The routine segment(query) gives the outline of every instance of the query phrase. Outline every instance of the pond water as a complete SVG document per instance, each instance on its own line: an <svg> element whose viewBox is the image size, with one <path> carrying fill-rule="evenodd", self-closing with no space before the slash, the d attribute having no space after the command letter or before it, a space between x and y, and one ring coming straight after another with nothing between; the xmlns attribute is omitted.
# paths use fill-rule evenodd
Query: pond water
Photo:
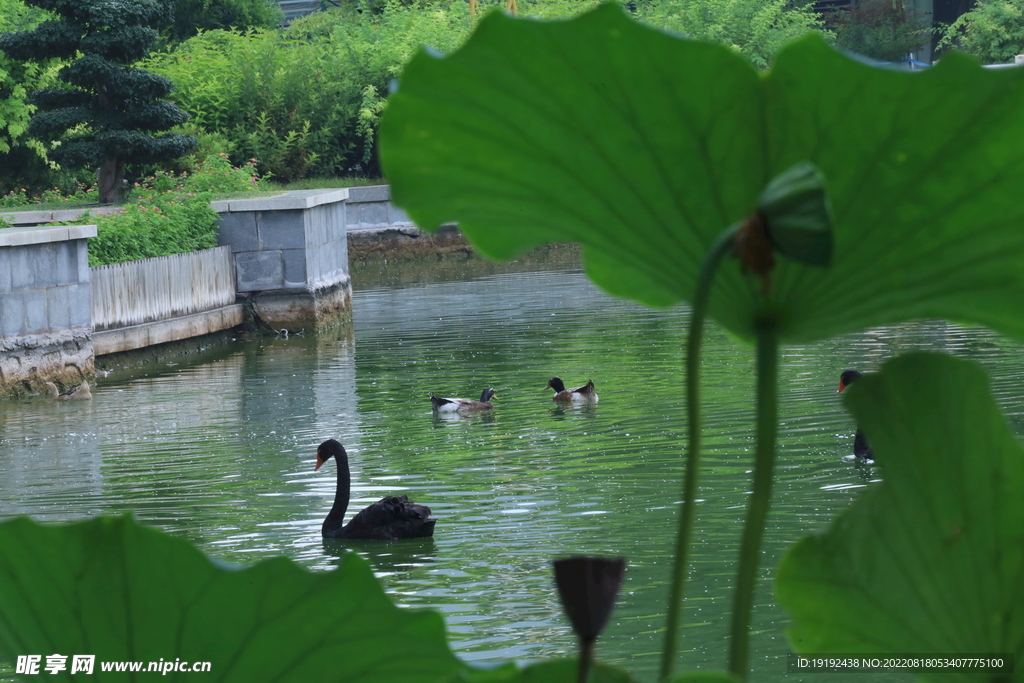
<svg viewBox="0 0 1024 683"><path fill-rule="evenodd" d="M359 545L398 604L442 611L453 648L467 661L483 663L569 654L575 648L552 586L550 559L572 553L624 554L630 563L619 603L598 646L598 655L650 680L656 671L683 466L684 415L682 373L687 308L652 310L602 294L581 273L572 250L501 266L484 262L355 270L354 325L322 334L240 340L198 356L100 379L92 402L59 403L39 397L0 403L0 518L24 513L47 522L133 510L140 520L191 540L210 555L241 564L281 554L316 572L334 567L345 546L323 544L318 529L333 499L335 464L313 473L314 449L328 436L343 441L352 459L355 508L389 493L403 493L432 507L438 520L433 541ZM839 373L848 367L871 370L896 353L927 348L977 359L987 367L1015 430L1024 434L1024 357L1020 347L982 329L929 321L873 331L783 351L780 446L774 502L767 529L761 585L753 621L752 664L759 680L800 680L785 673L785 616L772 600L770 573L789 543L823 526L885 471L851 461L854 425L835 395ZM752 351L711 327L704 356L706 448L680 667L724 667L733 576L752 463ZM431 414L428 392L474 398L488 385L498 392L493 416L439 420ZM573 386L594 379L601 401L588 408L558 409L543 386L555 374Z"/></svg>

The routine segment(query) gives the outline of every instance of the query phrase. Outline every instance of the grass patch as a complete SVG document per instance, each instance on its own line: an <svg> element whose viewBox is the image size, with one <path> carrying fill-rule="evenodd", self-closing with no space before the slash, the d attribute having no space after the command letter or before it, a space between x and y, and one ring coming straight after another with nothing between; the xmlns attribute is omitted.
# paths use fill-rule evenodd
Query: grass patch
<svg viewBox="0 0 1024 683"><path fill-rule="evenodd" d="M272 180L266 182L267 187L279 188L283 191L294 190L321 189L330 189L378 185L387 184L383 178L369 178L353 176L345 177L324 177L308 178L287 183L276 183Z"/></svg>
<svg viewBox="0 0 1024 683"><path fill-rule="evenodd" d="M330 189L378 185L387 184L383 178L348 177L323 177L311 178L285 183L264 180L259 183L259 189L255 191L247 190L242 191L216 192L212 195L212 201L217 201L246 198L271 197L291 190ZM97 208L97 204L88 202L90 195L84 192L54 199L47 197L36 199L29 199L23 195L17 198L14 192L0 200L0 214L17 212L67 210L81 209L85 210ZM140 193L133 189L126 198L125 204L136 202L140 197ZM2 199L9 199L5 203Z"/></svg>

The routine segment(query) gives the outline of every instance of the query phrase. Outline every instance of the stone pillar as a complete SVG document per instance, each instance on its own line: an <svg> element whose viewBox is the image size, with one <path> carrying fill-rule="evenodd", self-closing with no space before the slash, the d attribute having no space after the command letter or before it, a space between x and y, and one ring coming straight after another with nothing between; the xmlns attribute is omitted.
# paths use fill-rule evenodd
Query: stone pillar
<svg viewBox="0 0 1024 683"><path fill-rule="evenodd" d="M0 398L42 391L47 380L62 386L79 383L94 375L90 284L87 251L87 238L96 236L96 225L13 228L0 229Z"/></svg>
<svg viewBox="0 0 1024 683"><path fill-rule="evenodd" d="M237 291L241 300L247 300L253 314L272 328L296 331L302 328L317 328L347 321L351 315L351 283L349 278L346 227L346 209L347 189L291 191L274 197L220 201L210 204L220 215L218 230L220 244L230 246L235 259Z"/></svg>

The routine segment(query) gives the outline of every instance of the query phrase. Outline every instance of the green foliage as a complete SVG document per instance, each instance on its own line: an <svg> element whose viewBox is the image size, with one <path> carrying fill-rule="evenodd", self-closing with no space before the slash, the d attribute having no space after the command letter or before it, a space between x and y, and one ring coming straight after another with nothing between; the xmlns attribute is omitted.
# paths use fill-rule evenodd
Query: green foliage
<svg viewBox="0 0 1024 683"><path fill-rule="evenodd" d="M252 159L244 165L237 167L232 166L228 154L210 155L191 173L176 174L159 171L149 183L157 191L174 190L189 193L207 192L216 194L258 191L262 186L262 180L256 169L256 160Z"/></svg>
<svg viewBox="0 0 1024 683"><path fill-rule="evenodd" d="M742 679L730 673L722 671L691 671L676 675L669 679L668 683L741 683Z"/></svg>
<svg viewBox="0 0 1024 683"><path fill-rule="evenodd" d="M318 44L302 40L292 40L276 32L254 31L244 35L212 30L182 44L175 52L156 55L148 61L146 67L173 79L176 85L175 102L191 114L191 123L201 135L219 135L234 159L260 158L261 171L288 180L310 173L327 174L351 166L354 149L352 134L357 98L344 76L349 67L344 61L333 59L325 39Z"/></svg>
<svg viewBox="0 0 1024 683"><path fill-rule="evenodd" d="M232 167L226 155L208 157L193 173L160 172L136 185L132 195L132 202L125 205L122 212L95 216L89 219L97 225L98 236L89 240L89 265L96 266L199 250L217 246L217 213L209 205L215 194L257 191L261 182L255 171L255 163L251 162L242 167Z"/></svg>
<svg viewBox="0 0 1024 683"><path fill-rule="evenodd" d="M0 208L31 208L36 205L45 205L57 204L72 205L96 203L97 193L95 185L78 184L68 192L57 188L49 188L37 194L30 194L25 188L12 190L0 197Z"/></svg>
<svg viewBox="0 0 1024 683"><path fill-rule="evenodd" d="M390 6L381 15L344 11L322 12L295 22L286 32L252 31L242 34L219 31L206 32L179 46L174 52L154 55L145 66L175 81L175 102L191 114L191 122L201 133L224 136L233 159L259 158L261 171L287 181L311 175L343 175L358 167L373 175L376 128L388 82L400 72L402 63L423 43L445 51L455 48L469 33L470 22L463 2L449 7L418 10Z"/></svg>
<svg viewBox="0 0 1024 683"><path fill-rule="evenodd" d="M779 54L771 74L763 75L730 48L679 39L630 23L612 6L551 26L490 16L461 50L442 60L421 53L410 63L381 123L382 147L395 198L427 229L455 220L483 252L506 259L544 241L582 241L591 278L614 293L661 305L694 299L698 271L712 243L725 255L724 229L762 211L770 223L797 211L784 234L768 234L758 249L782 252L767 284L726 263L711 286L710 312L733 333L758 340L758 446L751 511L741 551L752 571L742 574L735 612L752 599L761 531L770 496L776 424L777 340L804 341L913 317L946 316L979 321L1024 337L1024 241L1014 183L1024 166L1021 71L985 72L955 55L921 76L873 69L835 53L817 39L803 39ZM991 401L979 371L958 361L919 354L889 363L880 376L863 378L848 399L886 468L886 478L826 534L802 542L787 559L778 585L797 617L791 636L800 651L1009 651L1024 655L1021 574L1024 569L1024 457ZM89 651L114 659L166 656L166 643L187 644L189 656L218 663L230 656L239 681L267 677L306 680L328 667L345 681L411 672L424 680L565 681L575 669L571 659L478 672L461 665L447 649L436 615L395 615L364 565L348 557L338 572L309 578L281 560L224 573L178 542L121 522L99 521L68 531L17 520L0 527L0 614L0 650L75 651L89 627ZM835 221L834 246L807 225L829 219L828 196ZM725 681L736 676L709 672L670 676L666 681ZM321 638L279 668L297 636ZM357 101L371 119L378 101L363 86ZM597 668L596 681L627 681L626 673ZM393 648L395 632L413 634L415 647ZM746 653L731 658L734 674L746 673ZM749 628L734 621L733 649ZM317 131L300 123L292 142ZM341 631L355 623L360 639Z"/></svg>
<svg viewBox="0 0 1024 683"><path fill-rule="evenodd" d="M53 18L52 14L46 10L37 6L30 7L20 0L0 0L0 33L29 30L43 21Z"/></svg>
<svg viewBox="0 0 1024 683"><path fill-rule="evenodd" d="M31 4L52 10L60 19L46 21L31 30L0 35L0 49L11 59L29 61L76 58L60 70L59 77L68 87L45 88L33 94L31 102L40 109L29 122L28 133L42 140L61 143L48 152L51 158L67 168L100 167L100 199L105 202L116 201L120 195L125 162L143 163L179 157L196 144L193 139L177 134L152 135L184 122L188 116L170 102L162 101L172 89L169 79L129 66L147 54L157 34L149 25L169 19L168 0L30 0Z"/></svg>
<svg viewBox="0 0 1024 683"><path fill-rule="evenodd" d="M99 661L154 661L177 657L211 662L211 675L229 681L322 681L326 671L336 672L334 680L374 683L384 680L444 680L465 668L446 646L443 619L436 613L398 609L389 601L365 560L350 552L334 572L308 573L284 558L274 558L242 570L212 563L188 542L137 524L128 517L93 520L65 526L41 526L23 517L0 524L0 652L93 653L98 661L90 680L124 680L124 674L100 672Z"/></svg>
<svg viewBox="0 0 1024 683"><path fill-rule="evenodd" d="M32 171L45 166L45 150L39 142L28 140L26 134L31 116L36 108L28 102L31 92L39 88L55 74L53 61L42 64L20 62L9 58L0 51L0 170L0 191L13 190L16 183L26 184L31 182ZM18 0L0 0L0 33L28 30L52 16L44 10L28 7Z"/></svg>
<svg viewBox="0 0 1024 683"><path fill-rule="evenodd" d="M203 31L218 29L246 30L256 28L272 29L277 27L283 19L283 13L278 3L271 0L173 0L173 19L162 32L170 42L181 42Z"/></svg>
<svg viewBox="0 0 1024 683"><path fill-rule="evenodd" d="M186 155L159 164L159 169L177 173L189 172L211 156L228 156L232 150L232 146L227 136L218 132L208 132L198 127L191 121L174 128L170 131L194 138L197 142L195 147ZM141 175L150 175L155 172L156 167L141 166ZM132 170L136 169L133 165Z"/></svg>
<svg viewBox="0 0 1024 683"><path fill-rule="evenodd" d="M1024 338L1024 238L1018 230L1023 211L1013 200L1013 178L1024 170L1023 72L987 72L953 55L923 76L875 69L837 54L816 38L805 38L782 50L765 77L720 46L682 41L631 24L614 7L604 7L571 22L549 26L489 16L460 51L442 60L422 52L408 64L381 126L382 155L395 199L427 230L454 221L484 254L506 259L547 241L581 242L589 276L606 290L651 304L710 301L710 313L734 334L757 341L757 439L753 486L737 574L729 656L731 672L745 678L749 661L747 644L762 532L770 503L777 426L778 342L811 340L905 319L936 316L973 320ZM906 477L928 492L919 508L934 516L941 502L963 494L965 481L983 502L962 514L942 515L944 542L951 545L972 524L984 540L954 562L910 535L918 528L902 504L885 510L893 533L880 534L876 509L846 544L831 540L811 570L821 585L799 599L811 616L799 633L822 633L818 640L799 643L802 651L870 651L870 641L850 641L849 634L927 633L925 623L875 626L883 610L862 607L859 621L842 628L854 601L827 588L837 566L866 586L871 579L902 572L898 591L865 589L861 601L893 607L883 617L907 621L900 591L919 590L919 616L939 628L960 619L960 603L945 599L945 589L960 583L965 597L983 580L1012 588L987 592L960 632L985 631L986 640L965 640L985 651L1022 651L1019 579L1024 553L1019 502L1006 507L1010 515L991 515L990 500L1020 495L1020 447L1014 447L1015 473L1005 488L991 489L1002 473L983 470L974 480L956 469L931 491L931 469ZM946 398L963 390L976 405L979 395L954 379L926 382L917 399L931 401L908 416L901 395L884 405L876 394L874 420L863 420L870 441L883 420L903 436L882 460L894 463L924 427L933 430L919 456L931 455L936 439L947 439L955 453L998 448L997 442L969 428L979 414L952 416L962 405ZM835 215L833 263L824 269L829 253L817 230L773 240L770 215L759 241L729 243L731 230L758 237L758 225L781 172L807 161L822 170ZM683 499L693 501L699 453L699 397L693 371L687 385L692 437ZM955 639L894 639L884 651L967 652ZM749 273L733 262L722 265L706 296L695 297L701 263L734 250ZM661 677L672 675L678 619L671 605ZM676 576L685 576L689 524L682 523L677 548ZM870 534L881 536L878 570L863 571ZM700 325L691 330L688 367L699 368ZM946 369L917 366L902 379L907 386ZM501 68L508 54L520 55L513 70ZM990 525L1013 531L992 537Z"/></svg>
<svg viewBox="0 0 1024 683"><path fill-rule="evenodd" d="M1018 228L1024 209L1012 199L1015 174L1024 171L1024 122L1017 114L1024 105L1024 71L983 71L963 58L949 57L925 76L875 69L838 54L814 37L798 41L779 54L774 69L764 77L738 56L719 46L678 40L629 22L616 7L606 7L568 23L546 24L489 16L462 50L442 60L421 53L409 63L382 123L382 154L394 197L424 229L455 221L485 254L504 259L551 240L582 242L589 276L608 291L659 306L692 299L699 265L709 245L729 225L749 215L768 180L799 160L810 160L825 174L836 218L834 262L827 270L780 259L768 298L732 264L722 266L712 290L709 314L741 338L753 339L758 319L775 320L781 342L804 342L910 318L942 316L985 323L1011 335L1024 336L1024 234ZM508 53L520 56L515 69L502 69ZM976 239L978 225L985 225L985 239ZM906 235L895 250L892 235Z"/></svg>
<svg viewBox="0 0 1024 683"><path fill-rule="evenodd" d="M940 48L956 48L975 57L984 63L1000 63L1013 62L1015 55L1024 53L1024 0L979 0L973 8L944 29L942 39L939 44Z"/></svg>
<svg viewBox="0 0 1024 683"><path fill-rule="evenodd" d="M211 674L225 681L313 681L329 679L354 683L388 680L431 681L465 681L469 683L562 683L575 677L576 660L560 659L537 663L523 669L508 665L495 669L472 669L458 660L446 644L443 618L436 612L398 608L388 599L366 561L351 551L333 572L309 573L285 558L273 558L247 568L228 567L210 561L186 541L141 526L127 516L45 527L23 517L0 523L0 653L7 655L36 652L96 654L96 665L90 681L123 680L124 673L102 672L101 661L173 661L173 657L211 663ZM591 683L632 683L633 679L619 668L598 664L591 670ZM728 678L696 679L716 683Z"/></svg>
<svg viewBox="0 0 1024 683"><path fill-rule="evenodd" d="M578 664L577 659L553 659L534 663L520 670L511 664L494 670L470 670L460 678L470 683L565 683L577 680ZM635 679L626 672L618 668L602 664L598 662L590 670L590 674L587 679L588 683L635 683ZM724 683L717 681L708 681L708 683Z"/></svg>
<svg viewBox="0 0 1024 683"><path fill-rule="evenodd" d="M901 0L860 0L847 9L837 10L830 15L828 23L835 35L837 45L862 55L884 62L895 62L906 58L908 54L917 50L924 44L931 42L932 30L922 27L912 11L908 10Z"/></svg>
<svg viewBox="0 0 1024 683"><path fill-rule="evenodd" d="M310 150L311 124L309 120L303 121L298 129L287 130L282 136L280 129L274 125L267 114L264 112L259 114L253 122L254 129L244 132L241 138L241 144L235 149L250 154L272 175L273 169L277 169L292 178L303 178L315 167L319 157L318 152ZM296 111L289 115L294 119Z"/></svg>
<svg viewBox="0 0 1024 683"><path fill-rule="evenodd" d="M28 102L28 93L24 83L31 80L39 73L39 67L35 65L28 65L19 69L20 64L0 55L0 153L8 153L17 140L27 131L30 118L34 108Z"/></svg>
<svg viewBox="0 0 1024 683"><path fill-rule="evenodd" d="M1024 657L1024 531L1024 453L992 397L984 371L976 364L942 355L918 353L888 361L878 375L867 375L850 388L846 401L884 466L884 481L868 490L824 532L804 539L791 549L781 565L775 582L778 599L794 618L788 636L796 652L891 653L1014 653L1018 662ZM931 674L930 680L994 680L989 673L972 676Z"/></svg>
<svg viewBox="0 0 1024 683"><path fill-rule="evenodd" d="M786 42L810 32L823 30L821 18L809 4L796 4L789 0L641 0L637 5L637 18L652 26L670 30L692 39L712 41L726 45L746 56L756 67L767 68L771 59Z"/></svg>
<svg viewBox="0 0 1024 683"><path fill-rule="evenodd" d="M423 44L443 53L452 52L468 38L479 16L505 5L501 2L482 3L477 16L470 16L466 2L387 2L353 4L298 19L285 31L205 32L177 47L173 52L154 55L144 66L171 79L175 84L175 102L190 114L199 134L217 134L228 141L232 159L259 158L261 171L287 181L311 175L346 175L356 170L379 176L376 148L377 131L389 82L400 74L404 64ZM805 9L791 8L780 0L765 6L751 0L724 0L716 6L698 7L696 2L673 0L643 4L638 13L651 23L676 30L694 32L707 39L727 41L763 67L785 39L818 27L817 15ZM547 19L571 17L596 5L597 1L524 0L518 4L522 15Z"/></svg>
<svg viewBox="0 0 1024 683"><path fill-rule="evenodd" d="M96 224L98 235L89 242L89 266L98 266L217 247L216 221L218 216L209 206L213 194L172 195L163 193L125 204L121 212L79 219L75 223L86 221Z"/></svg>

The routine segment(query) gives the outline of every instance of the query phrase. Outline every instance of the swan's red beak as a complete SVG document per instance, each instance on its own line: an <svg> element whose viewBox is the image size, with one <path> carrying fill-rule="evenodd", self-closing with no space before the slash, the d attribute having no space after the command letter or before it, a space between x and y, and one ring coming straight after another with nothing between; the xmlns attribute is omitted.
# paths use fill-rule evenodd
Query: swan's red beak
<svg viewBox="0 0 1024 683"><path fill-rule="evenodd" d="M315 471L317 471L324 463L324 462L318 450L317 455L316 464L314 470Z"/></svg>
<svg viewBox="0 0 1024 683"><path fill-rule="evenodd" d="M837 394L842 392L848 385L841 379L840 378L839 388L838 386Z"/></svg>

